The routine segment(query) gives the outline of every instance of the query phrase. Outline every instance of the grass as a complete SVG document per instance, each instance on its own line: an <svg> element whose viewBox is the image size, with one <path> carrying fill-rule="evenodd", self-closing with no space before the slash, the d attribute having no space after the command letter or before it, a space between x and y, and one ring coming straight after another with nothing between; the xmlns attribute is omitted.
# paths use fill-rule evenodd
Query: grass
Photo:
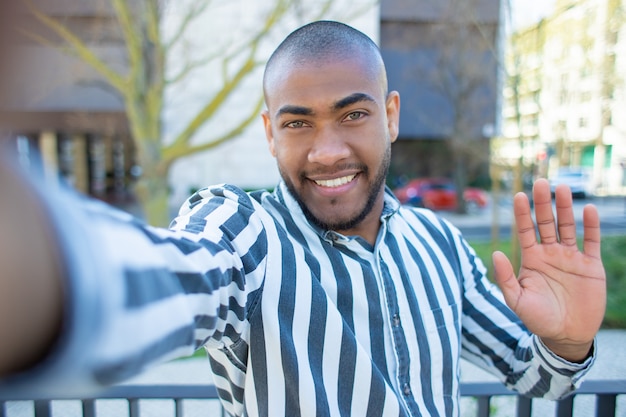
<svg viewBox="0 0 626 417"><path fill-rule="evenodd" d="M626 328L626 236L611 236L602 238L602 257L607 278L607 307L603 327L608 328ZM491 253L493 251L491 242L470 242L478 255L489 269L489 278L492 279ZM503 241L498 245L498 249L508 255L511 253L511 241Z"/></svg>

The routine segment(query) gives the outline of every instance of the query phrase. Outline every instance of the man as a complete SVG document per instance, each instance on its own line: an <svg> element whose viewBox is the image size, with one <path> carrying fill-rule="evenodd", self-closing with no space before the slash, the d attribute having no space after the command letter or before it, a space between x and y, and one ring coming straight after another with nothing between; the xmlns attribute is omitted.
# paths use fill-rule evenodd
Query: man
<svg viewBox="0 0 626 417"><path fill-rule="evenodd" d="M266 104L263 120L270 150L275 157L283 180L272 194L261 191L247 194L232 185L206 188L190 198L169 230L154 229L105 207L62 200L72 198L36 193L16 184L13 171L2 168L1 185L15 203L8 216L19 217L26 208L31 222L18 228L5 221L5 232L21 238L29 225L47 231L31 242L43 266L19 264L46 293L37 295L42 311L34 313L24 306L30 295L20 298L0 289L0 302L7 317L0 316L0 339L12 345L0 354L0 371L23 371L6 379L5 385L43 395L76 393L122 380L152 363L188 354L201 345L207 349L219 394L227 411L233 415L289 416L304 415L404 416L459 415L459 364L461 355L491 371L510 387L528 395L558 398L568 394L588 370L595 356L594 339L603 317L605 301L605 277L600 255L599 217L593 205L585 208L583 252L577 249L571 197L566 188L557 189L555 222L548 183L542 179L535 184L534 194L539 244L526 196L516 195L514 205L523 264L517 276L503 253L494 253L495 274L505 297L486 280L484 267L457 229L428 210L402 207L385 186L391 143L397 138L400 100L397 92L388 92L384 65L376 45L365 35L339 22L312 22L292 33L276 50L267 64L264 80ZM5 287L21 287L19 269L2 280ZM30 321L19 323L30 330L22 336L11 318L31 313ZM29 357L21 357L16 335L31 344ZM1 260L14 264L19 252ZM43 215L38 200L49 210Z"/></svg>

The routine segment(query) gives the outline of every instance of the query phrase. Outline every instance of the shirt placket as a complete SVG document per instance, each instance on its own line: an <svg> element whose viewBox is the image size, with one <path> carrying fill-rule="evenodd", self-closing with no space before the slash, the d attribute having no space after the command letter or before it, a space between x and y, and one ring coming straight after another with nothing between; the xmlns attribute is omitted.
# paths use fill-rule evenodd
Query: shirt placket
<svg viewBox="0 0 626 417"><path fill-rule="evenodd" d="M378 249L377 251L377 265L378 273L381 278L389 320L388 324L391 330L392 340L397 362L396 372L396 376L399 392L399 398L410 415L415 416L419 416L418 406L415 401L410 378L410 355L401 317L395 284L383 255Z"/></svg>

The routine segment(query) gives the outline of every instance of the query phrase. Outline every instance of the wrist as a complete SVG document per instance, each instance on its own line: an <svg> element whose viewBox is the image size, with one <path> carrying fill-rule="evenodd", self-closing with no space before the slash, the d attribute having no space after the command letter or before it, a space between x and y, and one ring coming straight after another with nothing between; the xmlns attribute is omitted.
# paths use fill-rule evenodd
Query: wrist
<svg viewBox="0 0 626 417"><path fill-rule="evenodd" d="M576 343L557 341L548 339L540 338L542 343L553 353L557 356L569 362L576 363L582 363L590 357L593 353L594 340L588 342L580 343Z"/></svg>

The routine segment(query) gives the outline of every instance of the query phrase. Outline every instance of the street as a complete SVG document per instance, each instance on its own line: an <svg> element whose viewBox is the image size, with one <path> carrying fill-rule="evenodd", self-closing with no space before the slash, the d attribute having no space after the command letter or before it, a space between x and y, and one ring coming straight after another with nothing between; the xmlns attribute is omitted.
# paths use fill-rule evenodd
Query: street
<svg viewBox="0 0 626 417"><path fill-rule="evenodd" d="M451 212L438 212L441 216L449 220L462 231L466 239L471 241L484 240L490 240L492 235L492 227L497 224L500 239L508 239L511 235L511 226L513 219L512 196L502 196L496 206L492 198L488 207L476 213L462 215ZM626 197L596 197L589 199L574 199L574 214L578 226L577 231L582 234L582 216L584 205L593 204L598 208L601 222L602 236L626 234Z"/></svg>

